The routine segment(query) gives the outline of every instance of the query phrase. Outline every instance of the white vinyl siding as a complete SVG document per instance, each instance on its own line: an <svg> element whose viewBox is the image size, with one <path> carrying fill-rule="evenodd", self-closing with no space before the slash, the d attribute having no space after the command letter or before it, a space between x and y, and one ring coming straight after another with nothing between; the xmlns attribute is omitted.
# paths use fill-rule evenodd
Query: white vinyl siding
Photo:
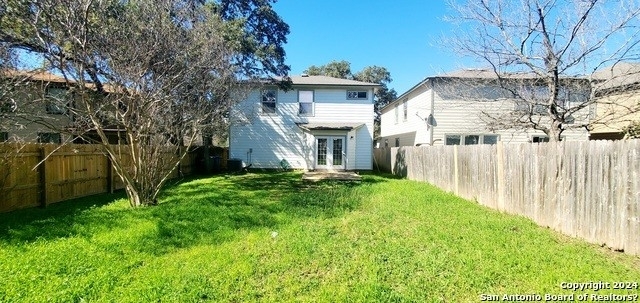
<svg viewBox="0 0 640 303"><path fill-rule="evenodd" d="M436 125L433 129L433 145L444 145L446 141L446 135L467 134L475 134L480 135L492 133L499 136L499 140L506 143L522 143L531 142L533 136L545 135L542 131L530 130L493 130L486 126L486 122L482 118L482 113L494 114L514 110L516 103L512 100L504 99L479 102L451 99L443 99L436 89L433 93L434 99L433 104L433 115ZM383 109L381 117L381 130L380 147L384 146L384 141L388 140L389 146L394 146L395 137L400 137L401 146L425 145L430 142L431 130L423 119L427 118L431 112L431 88L425 84L406 94L408 114L407 121L402 123L396 123L398 113L396 109L402 105L404 98L393 103ZM567 140L587 140L588 132L582 128L575 130L566 130L563 134ZM588 108L583 111L588 112Z"/></svg>
<svg viewBox="0 0 640 303"><path fill-rule="evenodd" d="M278 90L278 115L256 115L257 110L253 106L260 103L252 100L260 98L259 93L250 93L246 100L234 106L233 119L230 129L230 158L238 158L244 161L246 165L251 163L253 168L279 168L281 159L285 159L295 169L314 169L315 138L308 132L303 132L295 123L319 123L326 122L335 123L364 124L360 127L351 131L341 130L313 131L315 135L338 136L345 136L346 155L345 162L347 170L372 170L373 119L374 115L372 95L373 89L367 88L368 100L347 100L347 87L326 87L321 88L309 86L298 87L286 92ZM299 91L313 91L313 116L299 116Z"/></svg>
<svg viewBox="0 0 640 303"><path fill-rule="evenodd" d="M430 113L430 89L412 93L406 99L402 99L407 101L399 105L403 107L403 116L404 114L404 108L406 103L407 118L400 123L395 123L395 106L392 105L384 109L381 115L381 131L380 136L382 140L379 140L381 148L384 146L384 139L389 139L389 146L392 147L395 145L395 138L400 137L401 146L411 146L428 144L430 140L429 136L429 132L423 119L428 117Z"/></svg>

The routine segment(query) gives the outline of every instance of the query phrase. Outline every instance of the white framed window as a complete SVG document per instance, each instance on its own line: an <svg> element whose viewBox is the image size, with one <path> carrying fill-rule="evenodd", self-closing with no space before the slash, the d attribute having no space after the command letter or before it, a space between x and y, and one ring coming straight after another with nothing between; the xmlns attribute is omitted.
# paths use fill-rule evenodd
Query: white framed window
<svg viewBox="0 0 640 303"><path fill-rule="evenodd" d="M299 110L298 113L301 116L314 116L314 91L308 90L299 90L298 93Z"/></svg>
<svg viewBox="0 0 640 303"><path fill-rule="evenodd" d="M479 135L465 135L464 138L464 145L475 145L480 144L480 140L481 136Z"/></svg>
<svg viewBox="0 0 640 303"><path fill-rule="evenodd" d="M531 142L534 143L538 143L549 142L550 140L548 136L544 135L535 135L531 137Z"/></svg>
<svg viewBox="0 0 640 303"><path fill-rule="evenodd" d="M408 99L405 99L403 102L403 121L407 121L408 119Z"/></svg>
<svg viewBox="0 0 640 303"><path fill-rule="evenodd" d="M394 109L395 120L394 120L396 125L397 124L399 123L399 107L397 103L396 102Z"/></svg>
<svg viewBox="0 0 640 303"><path fill-rule="evenodd" d="M347 99L350 100L364 100L368 99L368 92L366 91L347 91Z"/></svg>
<svg viewBox="0 0 640 303"><path fill-rule="evenodd" d="M531 137L531 142L534 143L539 143L550 142L550 138L548 136L544 135L534 135L532 136ZM565 136L561 136L559 141L563 141L567 138Z"/></svg>
<svg viewBox="0 0 640 303"><path fill-rule="evenodd" d="M459 135L445 135L445 145L461 145L461 136Z"/></svg>
<svg viewBox="0 0 640 303"><path fill-rule="evenodd" d="M516 100L515 111L524 112L539 115L543 115L547 114L549 107L548 103L551 96L549 87L541 85L536 85L532 86L522 87L518 88L518 93L523 100ZM562 112L571 106L571 99L575 98L569 88L565 86L559 86L558 88L556 103L557 110Z"/></svg>
<svg viewBox="0 0 640 303"><path fill-rule="evenodd" d="M277 112L277 90L273 89L262 90L261 105L261 113L264 114L276 114Z"/></svg>
<svg viewBox="0 0 640 303"><path fill-rule="evenodd" d="M451 134L449 135L445 135L445 145L470 145L487 144L491 145L496 144L499 140L499 135L491 134Z"/></svg>
<svg viewBox="0 0 640 303"><path fill-rule="evenodd" d="M548 104L538 103L531 103L527 101L519 100L515 102L515 111L520 112L536 114L543 115L547 113Z"/></svg>
<svg viewBox="0 0 640 303"><path fill-rule="evenodd" d="M45 96L46 100L46 113L56 115L62 115L67 113L67 108L69 100L68 96L69 93L67 88L59 87L47 87Z"/></svg>
<svg viewBox="0 0 640 303"><path fill-rule="evenodd" d="M497 135L483 135L483 144L487 144L492 145L497 144L499 140L499 136Z"/></svg>

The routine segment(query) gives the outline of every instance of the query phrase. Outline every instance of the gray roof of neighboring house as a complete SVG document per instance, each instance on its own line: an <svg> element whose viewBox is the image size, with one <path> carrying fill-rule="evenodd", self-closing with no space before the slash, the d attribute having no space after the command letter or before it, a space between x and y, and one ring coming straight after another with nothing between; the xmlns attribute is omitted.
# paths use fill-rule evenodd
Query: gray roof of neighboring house
<svg viewBox="0 0 640 303"><path fill-rule="evenodd" d="M63 84L72 85L78 82L71 78L66 78L62 76L49 72L49 71L37 69L38 70L5 70L0 73L1 76L9 77L26 80L27 81L38 81L54 83L59 83ZM115 86L108 83L103 83L103 87L104 91L110 93L118 91L122 92L122 89L119 89ZM84 87L91 89L96 89L95 84L90 82L86 82Z"/></svg>
<svg viewBox="0 0 640 303"><path fill-rule="evenodd" d="M466 69L461 69L450 72L444 73L434 76L427 77L396 98L397 99L383 107L382 110L384 110L402 99L410 93L422 86L433 79L498 79L497 75L495 71L491 69L473 68L464 68ZM513 73L504 73L501 75L503 79L537 79L539 76L531 72L515 72ZM564 79L583 80L587 80L585 77L561 77Z"/></svg>
<svg viewBox="0 0 640 303"><path fill-rule="evenodd" d="M611 66L601 69L592 74L592 79L602 81L597 85L597 89L608 89L616 87L625 86L640 83L640 63L630 62L619 62Z"/></svg>
<svg viewBox="0 0 640 303"><path fill-rule="evenodd" d="M344 86L368 86L366 87L380 86L379 84L373 83L364 82L353 80L337 78L325 76L313 76L297 75L295 76L290 76L293 85L321 85Z"/></svg>

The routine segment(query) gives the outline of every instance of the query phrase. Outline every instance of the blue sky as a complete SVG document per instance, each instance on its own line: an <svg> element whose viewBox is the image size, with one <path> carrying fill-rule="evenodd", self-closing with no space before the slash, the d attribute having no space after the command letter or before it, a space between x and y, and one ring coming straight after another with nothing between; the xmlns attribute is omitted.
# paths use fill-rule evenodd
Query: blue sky
<svg viewBox="0 0 640 303"><path fill-rule="evenodd" d="M351 63L351 68L354 73L367 66L374 65L383 66L390 71L393 81L389 86L401 94L426 77L461 68L464 61L456 54L444 48L439 42L440 38L451 31L450 25L441 19L449 12L444 1L407 0L391 1L371 0L367 1L345 0L327 0L321 1L299 0L280 0L274 4L274 9L290 27L290 34L285 48L287 55L287 62L291 67L291 75L301 74L309 65L322 65L334 60L345 60Z"/></svg>

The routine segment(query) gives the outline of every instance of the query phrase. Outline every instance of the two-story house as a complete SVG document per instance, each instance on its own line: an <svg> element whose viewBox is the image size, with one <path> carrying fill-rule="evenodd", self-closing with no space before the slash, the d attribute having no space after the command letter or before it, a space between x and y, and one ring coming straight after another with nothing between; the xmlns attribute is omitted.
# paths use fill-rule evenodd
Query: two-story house
<svg viewBox="0 0 640 303"><path fill-rule="evenodd" d="M372 162L374 107L374 90L378 84L321 76L291 76L291 89L286 91L270 85L264 85L250 91L244 100L235 105L231 112L231 121L229 139L229 157L243 160L245 166L256 168L290 168L308 170L372 170Z"/></svg>
<svg viewBox="0 0 640 303"><path fill-rule="evenodd" d="M532 119L537 119L542 122L545 118L546 108L543 104L525 104L513 98L512 92L503 89L492 72L484 70L463 70L440 76L428 77L411 88L381 110L381 132L377 147L391 147L425 145L455 145L494 144L500 141L508 143L541 142L550 140L542 131L508 123L508 120L518 116L526 117L527 112ZM567 79L572 85L566 86L577 89L563 89L559 94L562 101L569 105L584 99L589 90L588 83L585 79ZM544 88L525 76L515 75L510 80L507 76L500 81L513 81L514 87L521 94L535 95ZM563 140L588 140L587 128L568 127L562 134ZM572 114L574 121L582 122L588 119L589 107Z"/></svg>

